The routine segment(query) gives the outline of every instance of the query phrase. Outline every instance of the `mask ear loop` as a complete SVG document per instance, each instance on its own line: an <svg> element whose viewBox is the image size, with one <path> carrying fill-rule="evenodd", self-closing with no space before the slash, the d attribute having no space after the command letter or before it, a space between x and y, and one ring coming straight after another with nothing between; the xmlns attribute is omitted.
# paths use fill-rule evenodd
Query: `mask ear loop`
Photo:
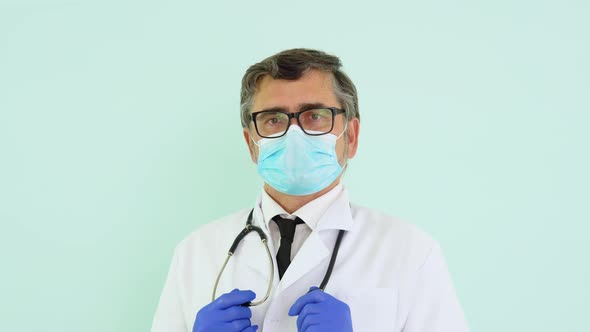
<svg viewBox="0 0 590 332"><path fill-rule="evenodd" d="M348 125L348 120L345 121L345 126L343 131L336 137L336 141L337 140L347 131ZM343 171L346 167L349 159L346 156L346 160L344 164L342 167Z"/></svg>
<svg viewBox="0 0 590 332"><path fill-rule="evenodd" d="M249 133L249 136L252 142L258 147L260 147L260 146L256 141L255 142L251 133Z"/></svg>
<svg viewBox="0 0 590 332"><path fill-rule="evenodd" d="M348 125L348 121L346 121L345 124L345 126L343 130L336 138L337 141L347 130Z"/></svg>

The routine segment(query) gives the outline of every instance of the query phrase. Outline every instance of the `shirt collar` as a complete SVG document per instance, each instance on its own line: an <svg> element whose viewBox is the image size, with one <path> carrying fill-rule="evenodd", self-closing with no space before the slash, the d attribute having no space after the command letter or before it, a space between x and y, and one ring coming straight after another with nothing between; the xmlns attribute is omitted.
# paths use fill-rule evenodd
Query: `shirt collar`
<svg viewBox="0 0 590 332"><path fill-rule="evenodd" d="M260 198L259 205L262 211L266 229L269 230L269 224L273 217L280 214L282 218L294 219L298 217L304 221L312 230L316 229L319 220L326 211L345 191L342 184L340 183L321 196L306 204L292 214L288 214L263 188Z"/></svg>

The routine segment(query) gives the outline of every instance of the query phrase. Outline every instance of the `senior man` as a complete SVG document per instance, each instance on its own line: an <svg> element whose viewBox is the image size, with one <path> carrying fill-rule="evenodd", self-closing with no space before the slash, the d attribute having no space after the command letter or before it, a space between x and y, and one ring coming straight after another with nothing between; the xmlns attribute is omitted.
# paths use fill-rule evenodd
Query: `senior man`
<svg viewBox="0 0 590 332"><path fill-rule="evenodd" d="M439 245L431 237L409 224L371 209L352 204L340 179L344 170L357 151L360 123L356 87L342 70L339 58L317 50L291 49L276 54L250 67L243 77L241 91L241 116L244 140L265 184L253 207L245 209L202 226L179 243L175 250L170 268L153 321L152 332L275 331L323 332L344 331L462 332L468 329ZM243 239L232 247L237 233Z"/></svg>

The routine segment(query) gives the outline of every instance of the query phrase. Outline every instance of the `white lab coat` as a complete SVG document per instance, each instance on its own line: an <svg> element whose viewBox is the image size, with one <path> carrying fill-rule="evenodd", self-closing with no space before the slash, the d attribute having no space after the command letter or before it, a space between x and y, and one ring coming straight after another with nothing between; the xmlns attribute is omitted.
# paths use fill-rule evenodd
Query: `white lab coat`
<svg viewBox="0 0 590 332"><path fill-rule="evenodd" d="M339 229L346 229L331 278L324 290L350 306L354 332L374 331L433 332L464 332L468 329L438 244L426 234L409 224L373 210L350 204L346 189L325 212L292 261L283 278L279 281L276 260L273 290L270 298L263 305L252 307L252 324L259 325L259 332L297 332L296 317L290 317L287 313L292 304L312 286L318 286L324 276ZM244 227L250 209L246 209L200 227L177 246L153 321L152 332L191 332L198 311L210 302L215 279L235 237ZM265 294L269 280L269 259L258 235L252 231L241 243L229 263L220 282L217 296L236 288L253 290L259 299ZM260 226L263 222L258 198L254 211L254 224ZM270 241L271 252L277 252Z"/></svg>

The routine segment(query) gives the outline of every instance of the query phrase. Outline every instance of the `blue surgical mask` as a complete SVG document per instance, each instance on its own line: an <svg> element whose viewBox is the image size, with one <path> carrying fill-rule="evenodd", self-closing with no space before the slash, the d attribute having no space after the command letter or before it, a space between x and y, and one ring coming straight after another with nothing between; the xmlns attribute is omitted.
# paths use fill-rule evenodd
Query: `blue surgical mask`
<svg viewBox="0 0 590 332"><path fill-rule="evenodd" d="M259 150L258 163L258 172L265 182L278 191L290 195L309 195L323 190L336 180L343 170L338 161L335 148L337 139L343 134L336 136L332 134L327 134L319 136L311 136L306 134L296 125L291 125L285 136L278 138L263 138L258 141Z"/></svg>

